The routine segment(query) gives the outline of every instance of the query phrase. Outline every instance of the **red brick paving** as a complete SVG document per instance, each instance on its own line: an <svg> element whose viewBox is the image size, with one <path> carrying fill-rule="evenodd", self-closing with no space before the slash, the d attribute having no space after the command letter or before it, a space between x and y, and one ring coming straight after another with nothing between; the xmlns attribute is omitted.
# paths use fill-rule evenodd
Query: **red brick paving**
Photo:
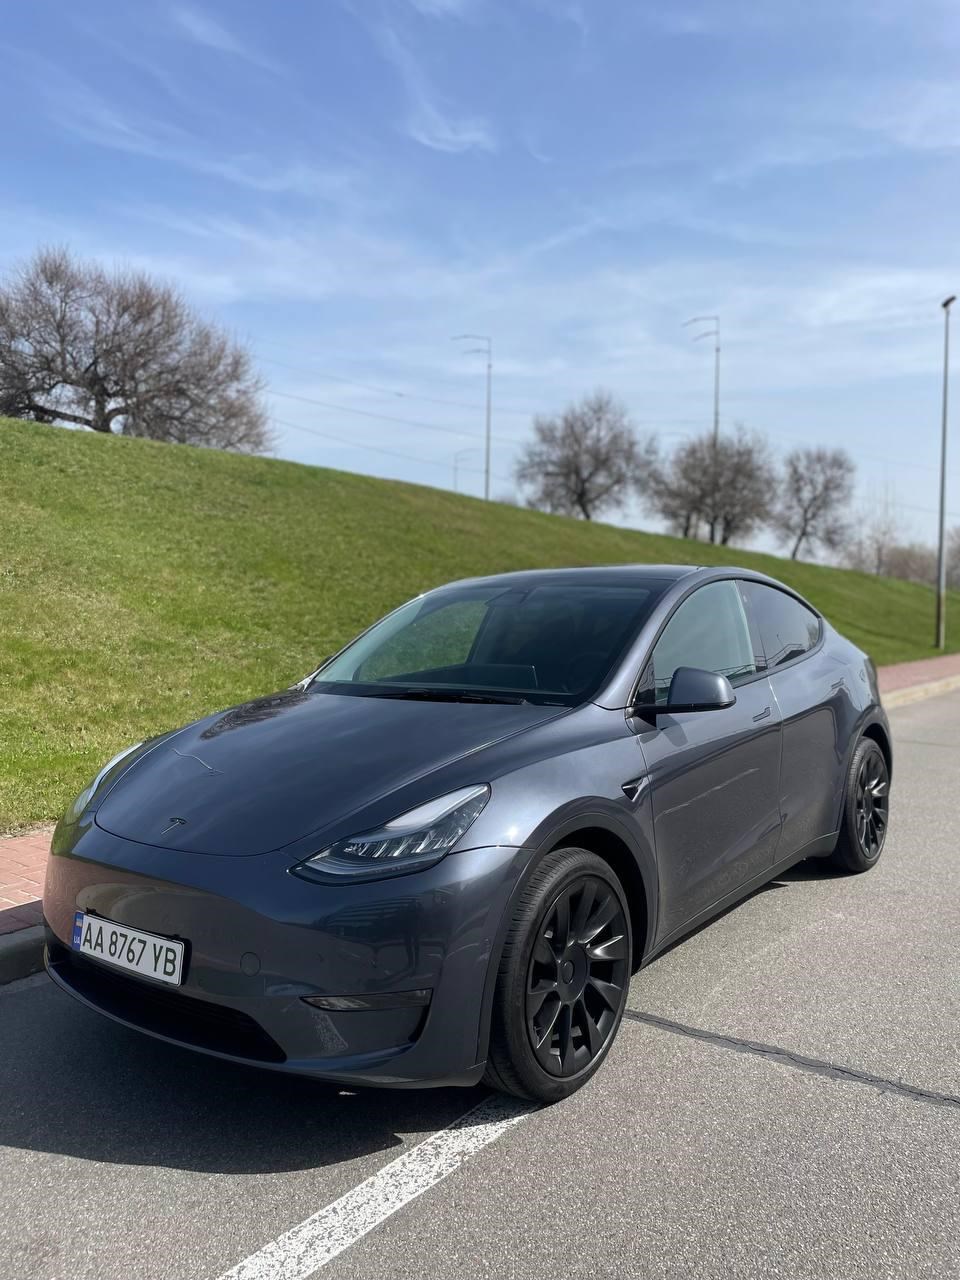
<svg viewBox="0 0 960 1280"><path fill-rule="evenodd" d="M0 935L14 932L41 923L40 901L50 840L51 829L47 828L24 836L0 839Z"/></svg>
<svg viewBox="0 0 960 1280"><path fill-rule="evenodd" d="M41 923L40 901L52 827L25 836L0 838L0 935ZM879 668L880 692L887 693L932 681L960 675L960 653Z"/></svg>
<svg viewBox="0 0 960 1280"><path fill-rule="evenodd" d="M928 682L960 675L960 654L949 654L943 656L892 665L880 668L878 673L881 693L888 693Z"/></svg>

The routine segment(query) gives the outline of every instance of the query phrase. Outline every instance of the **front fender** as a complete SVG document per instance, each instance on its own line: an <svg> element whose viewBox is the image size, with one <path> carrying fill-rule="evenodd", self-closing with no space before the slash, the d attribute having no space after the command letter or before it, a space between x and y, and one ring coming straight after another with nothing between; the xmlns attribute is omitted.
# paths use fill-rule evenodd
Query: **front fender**
<svg viewBox="0 0 960 1280"><path fill-rule="evenodd" d="M632 860L644 900L646 926L641 953L635 966L641 965L652 948L656 932L659 884L653 846L643 833L651 830L651 815L649 799L645 790L631 807L632 814L628 817L618 803L599 797L581 800L560 807L538 825L525 845L516 851L517 876L492 945L482 998L477 1061L487 1058L494 997L500 963L508 931L522 893L536 867L545 855L579 833L585 833L584 846L591 847L590 833L600 833L619 842Z"/></svg>

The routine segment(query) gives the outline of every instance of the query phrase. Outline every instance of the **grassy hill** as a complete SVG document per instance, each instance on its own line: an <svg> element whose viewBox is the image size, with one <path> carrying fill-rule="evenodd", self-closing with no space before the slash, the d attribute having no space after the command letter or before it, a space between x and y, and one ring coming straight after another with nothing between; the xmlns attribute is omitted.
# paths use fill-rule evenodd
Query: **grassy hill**
<svg viewBox="0 0 960 1280"><path fill-rule="evenodd" d="M424 589L457 577L524 567L619 562L739 563L774 574L797 588L881 664L929 655L934 595L921 586L530 512L426 488L306 466L0 420L0 831L55 817L101 761L129 742L256 694L284 686L384 611ZM951 599L952 617L960 617L960 597ZM960 625L953 626L953 648L960 647Z"/></svg>

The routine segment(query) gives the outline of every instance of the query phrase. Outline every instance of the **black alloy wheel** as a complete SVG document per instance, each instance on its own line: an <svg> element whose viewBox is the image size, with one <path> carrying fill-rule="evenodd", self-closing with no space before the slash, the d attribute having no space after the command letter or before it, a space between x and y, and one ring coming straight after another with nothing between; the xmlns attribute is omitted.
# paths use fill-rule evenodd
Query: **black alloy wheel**
<svg viewBox="0 0 960 1280"><path fill-rule="evenodd" d="M864 754L857 773L855 792L855 817L857 838L864 856L874 862L881 852L886 832L888 816L889 785L885 761L878 749Z"/></svg>
<svg viewBox="0 0 960 1280"><path fill-rule="evenodd" d="M584 1085L599 1068L615 1038L628 995L633 951L632 922L624 888L613 868L594 852L577 848L559 848L548 853L537 863L518 896L498 967L486 1075L489 1085L521 1097L552 1103L568 1096Z"/></svg>
<svg viewBox="0 0 960 1280"><path fill-rule="evenodd" d="M848 767L840 832L835 850L830 859L832 865L841 872L858 873L869 870L877 864L883 849L889 822L890 773L886 758L877 741L863 737L856 745Z"/></svg>
<svg viewBox="0 0 960 1280"><path fill-rule="evenodd" d="M618 1023L624 989L629 979L626 916L610 885L594 877L585 877L565 887L544 914L530 961L526 999L526 1022L531 1044L541 1066L553 1076L569 1077L586 1068L601 1051Z"/></svg>

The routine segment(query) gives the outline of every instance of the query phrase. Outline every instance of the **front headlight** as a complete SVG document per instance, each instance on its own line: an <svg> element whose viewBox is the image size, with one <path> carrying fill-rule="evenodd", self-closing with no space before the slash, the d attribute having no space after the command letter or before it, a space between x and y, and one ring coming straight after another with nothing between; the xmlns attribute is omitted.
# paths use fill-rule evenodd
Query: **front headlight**
<svg viewBox="0 0 960 1280"><path fill-rule="evenodd" d="M93 779L79 794L73 801L65 813L62 820L66 823L71 824L76 823L87 809L98 791L108 776L112 774L117 765L127 757L145 744L138 742L118 753L101 768Z"/></svg>
<svg viewBox="0 0 960 1280"><path fill-rule="evenodd" d="M292 868L293 872L306 878L320 880L330 877L366 879L395 875L431 866L438 862L455 846L483 809L492 793L489 785L484 784L462 789L420 806L387 823L378 830L340 840Z"/></svg>

